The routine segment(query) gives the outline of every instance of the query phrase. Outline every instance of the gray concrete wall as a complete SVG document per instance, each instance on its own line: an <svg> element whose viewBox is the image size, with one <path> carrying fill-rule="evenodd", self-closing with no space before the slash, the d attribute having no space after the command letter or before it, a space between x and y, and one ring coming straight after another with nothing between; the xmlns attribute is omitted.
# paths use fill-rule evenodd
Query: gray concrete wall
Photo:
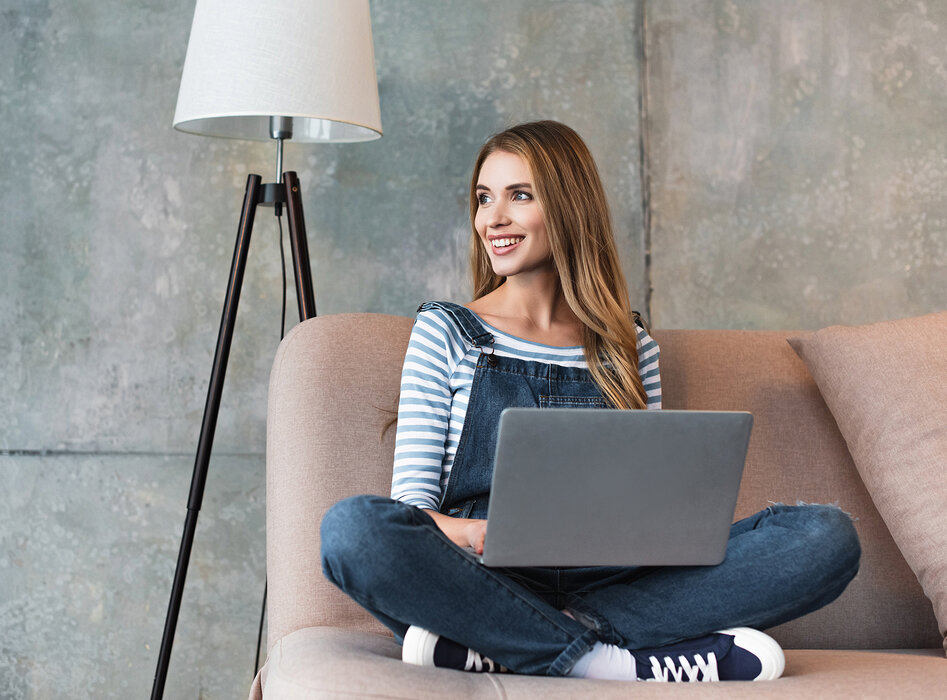
<svg viewBox="0 0 947 700"><path fill-rule="evenodd" d="M947 84L940 31L947 23L947 8L880 1L772 3L520 0L516 2L373 0L372 14L385 137L370 144L286 147L286 166L300 172L319 312L368 311L410 315L422 299L468 297L465 188L476 149L491 132L516 121L547 116L569 122L587 138L606 180L632 296L660 327L812 328L916 314L947 307L944 112ZM246 174L272 176L273 146L187 136L170 128L194 2L1 0L0 8L0 140L0 381L0 580L0 697L142 696L150 689L184 514L192 464ZM263 459L266 380L280 329L280 262L275 220L264 210L257 219L209 480L181 615L167 697L239 698L249 684L264 569Z"/></svg>
<svg viewBox="0 0 947 700"><path fill-rule="evenodd" d="M947 308L947 166L947 139L939 117L947 107L947 62L942 35L947 26L947 4L872 0L757 2L677 0L646 3L646 98L652 256L653 314L657 326L692 328L815 328L837 323L865 323Z"/></svg>

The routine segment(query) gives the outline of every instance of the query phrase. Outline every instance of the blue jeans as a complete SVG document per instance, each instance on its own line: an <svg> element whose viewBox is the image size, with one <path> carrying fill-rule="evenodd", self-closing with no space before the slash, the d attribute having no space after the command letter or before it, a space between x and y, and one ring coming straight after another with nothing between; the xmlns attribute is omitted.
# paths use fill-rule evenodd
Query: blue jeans
<svg viewBox="0 0 947 700"><path fill-rule="evenodd" d="M341 501L328 511L322 523L322 557L325 576L375 616L401 640L408 626L416 625L466 645L518 673L564 676L597 640L631 649L651 648L737 626L768 628L818 609L838 597L859 569L860 545L850 518L834 505L774 505L733 525L724 563L709 567L487 568L447 538L429 517L417 508L377 496L357 496ZM562 614L568 608L577 619Z"/></svg>

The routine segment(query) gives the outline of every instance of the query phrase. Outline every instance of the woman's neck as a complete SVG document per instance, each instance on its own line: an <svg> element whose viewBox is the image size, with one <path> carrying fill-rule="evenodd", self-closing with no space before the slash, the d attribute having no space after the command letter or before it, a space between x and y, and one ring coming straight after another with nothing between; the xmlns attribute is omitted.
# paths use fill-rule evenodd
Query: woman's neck
<svg viewBox="0 0 947 700"><path fill-rule="evenodd" d="M548 344L565 346L582 344L582 325L566 302L557 275L519 275L509 278L497 289L467 306L497 328L518 337Z"/></svg>

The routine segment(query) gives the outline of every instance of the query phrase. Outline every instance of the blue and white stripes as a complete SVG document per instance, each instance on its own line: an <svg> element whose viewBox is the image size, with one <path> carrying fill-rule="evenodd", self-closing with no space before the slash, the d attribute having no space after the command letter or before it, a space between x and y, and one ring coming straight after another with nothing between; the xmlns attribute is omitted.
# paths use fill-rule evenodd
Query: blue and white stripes
<svg viewBox="0 0 947 700"><path fill-rule="evenodd" d="M430 308L419 313L411 335L402 374L391 497L422 508L437 509L447 484L464 421L475 370L480 351L467 341L450 316L440 308ZM588 368L581 347L552 347L520 339L483 324L495 336L493 348L496 355L572 367ZM648 409L661 408L661 393L658 346L643 328L638 327L638 368L648 396Z"/></svg>

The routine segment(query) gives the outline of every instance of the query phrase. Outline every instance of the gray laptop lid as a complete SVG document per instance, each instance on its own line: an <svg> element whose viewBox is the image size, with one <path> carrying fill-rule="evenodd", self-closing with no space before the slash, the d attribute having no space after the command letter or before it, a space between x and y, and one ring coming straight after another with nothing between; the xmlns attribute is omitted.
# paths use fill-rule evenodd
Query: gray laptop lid
<svg viewBox="0 0 947 700"><path fill-rule="evenodd" d="M752 425L751 413L660 410L556 409L509 408L501 415L483 559L488 566L711 565L723 561L733 517Z"/></svg>

